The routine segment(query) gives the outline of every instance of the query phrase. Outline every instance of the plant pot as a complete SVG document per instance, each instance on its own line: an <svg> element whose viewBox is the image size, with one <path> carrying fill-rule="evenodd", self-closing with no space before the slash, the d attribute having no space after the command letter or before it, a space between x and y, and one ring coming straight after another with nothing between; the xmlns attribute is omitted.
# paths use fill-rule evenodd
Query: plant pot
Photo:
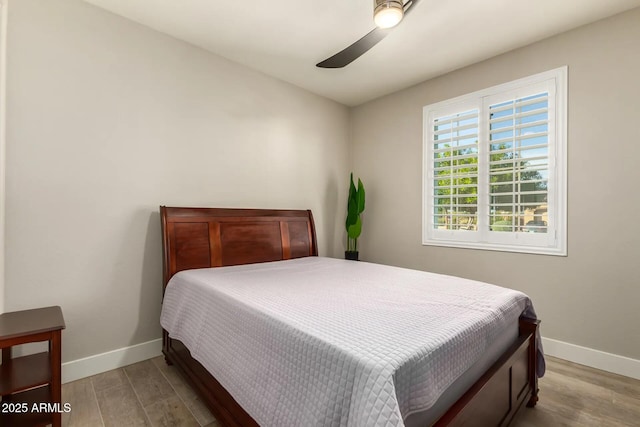
<svg viewBox="0 0 640 427"><path fill-rule="evenodd" d="M358 256L359 258L359 252L357 251L345 251L345 258L346 260L359 261Z"/></svg>

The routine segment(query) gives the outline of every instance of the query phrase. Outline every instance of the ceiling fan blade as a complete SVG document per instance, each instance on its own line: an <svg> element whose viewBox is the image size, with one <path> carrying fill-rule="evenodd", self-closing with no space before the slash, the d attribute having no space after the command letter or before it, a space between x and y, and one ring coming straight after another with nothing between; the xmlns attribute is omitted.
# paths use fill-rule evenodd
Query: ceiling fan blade
<svg viewBox="0 0 640 427"><path fill-rule="evenodd" d="M341 68L349 64L373 47L389 33L388 29L376 28L360 39L343 50L315 65L321 68Z"/></svg>
<svg viewBox="0 0 640 427"><path fill-rule="evenodd" d="M373 47L387 35L388 35L392 28L386 29L382 29L377 27L351 45L341 51L319 63L315 66L322 68L341 68L349 64ZM404 14L406 15L420 0L409 0L404 6Z"/></svg>

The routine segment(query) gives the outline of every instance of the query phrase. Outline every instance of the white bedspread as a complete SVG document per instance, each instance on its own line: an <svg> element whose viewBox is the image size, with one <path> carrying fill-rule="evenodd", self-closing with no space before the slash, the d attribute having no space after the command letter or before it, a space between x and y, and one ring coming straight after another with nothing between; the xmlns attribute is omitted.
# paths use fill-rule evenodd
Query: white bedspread
<svg viewBox="0 0 640 427"><path fill-rule="evenodd" d="M161 323L171 336L183 342L193 355L234 397L261 426L400 426L409 414L429 408L446 388L479 358L499 333L522 314L535 318L529 298L523 293L479 282L454 277L368 263L316 257L295 260L179 272L170 281L164 298Z"/></svg>

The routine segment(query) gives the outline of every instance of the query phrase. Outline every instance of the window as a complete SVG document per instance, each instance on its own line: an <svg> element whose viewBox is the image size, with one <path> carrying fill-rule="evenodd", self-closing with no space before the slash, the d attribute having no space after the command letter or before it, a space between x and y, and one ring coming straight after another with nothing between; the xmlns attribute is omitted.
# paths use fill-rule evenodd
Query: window
<svg viewBox="0 0 640 427"><path fill-rule="evenodd" d="M558 255L566 255L566 116L567 66L424 107L423 224L423 244Z"/></svg>

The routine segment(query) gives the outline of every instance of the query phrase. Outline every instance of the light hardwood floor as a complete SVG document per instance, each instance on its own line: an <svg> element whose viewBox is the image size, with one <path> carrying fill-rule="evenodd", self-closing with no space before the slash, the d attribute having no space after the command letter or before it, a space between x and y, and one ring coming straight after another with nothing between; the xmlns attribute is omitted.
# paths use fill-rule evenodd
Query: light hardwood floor
<svg viewBox="0 0 640 427"><path fill-rule="evenodd" d="M63 426L74 427L126 427L130 426L197 427L201 426L214 427L218 426L214 417L180 375L174 367L167 366L163 356L62 385L62 401L70 403L71 411L63 416Z"/></svg>
<svg viewBox="0 0 640 427"><path fill-rule="evenodd" d="M187 426L217 426L215 419L175 369L166 365L162 356L153 359L63 385L62 400L71 404L71 412L63 415L63 426L86 427L164 426L168 427ZM540 381L540 400L535 409L523 408L512 425L517 427L594 426L603 427L640 426L640 381L612 374L553 358L547 356L547 373Z"/></svg>
<svg viewBox="0 0 640 427"><path fill-rule="evenodd" d="M540 399L535 409L524 408L520 411L513 425L517 427L547 426L604 427L640 427L640 381L626 377L613 374L547 356L547 371L544 377L539 380Z"/></svg>

